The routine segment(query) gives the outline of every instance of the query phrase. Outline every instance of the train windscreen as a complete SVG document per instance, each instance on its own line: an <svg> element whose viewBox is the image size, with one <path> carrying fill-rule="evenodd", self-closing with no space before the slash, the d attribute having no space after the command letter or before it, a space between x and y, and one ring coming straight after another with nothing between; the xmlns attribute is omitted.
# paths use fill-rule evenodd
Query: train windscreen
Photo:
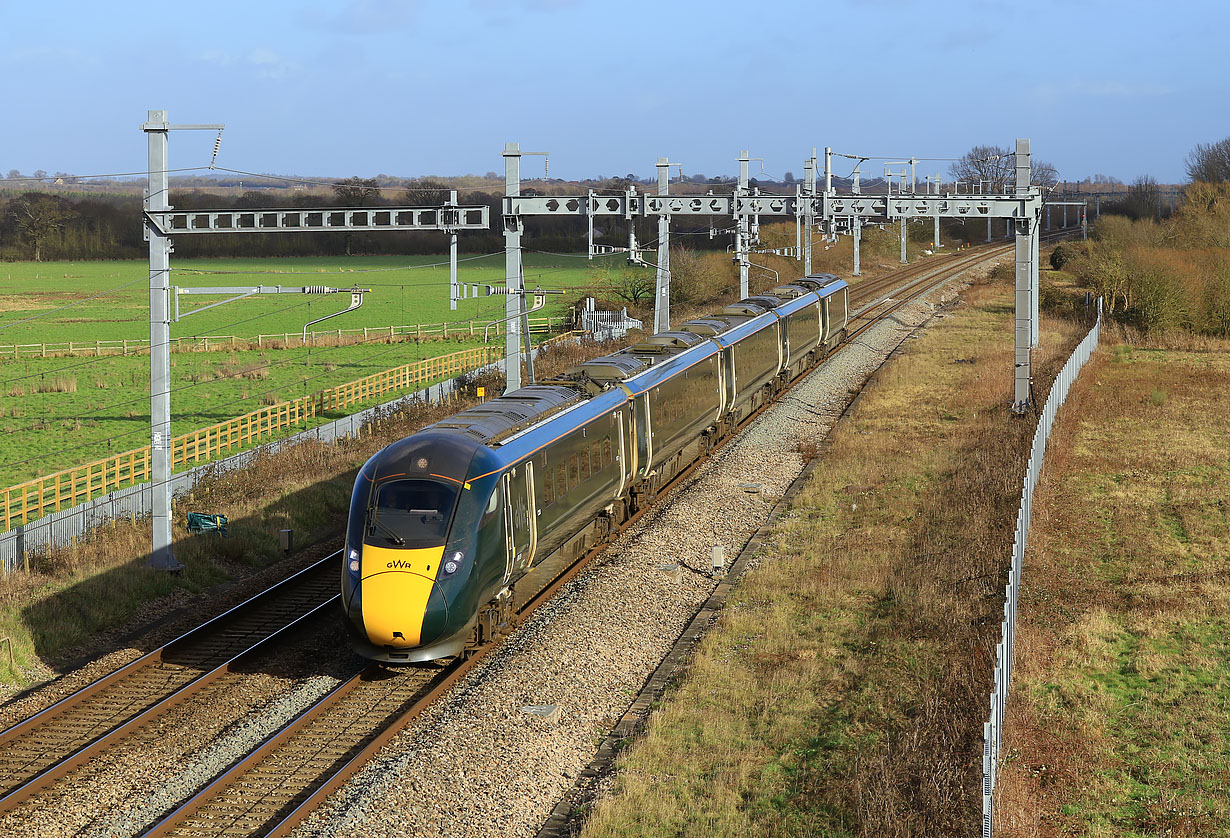
<svg viewBox="0 0 1230 838"><path fill-rule="evenodd" d="M391 481L378 487L373 506L369 511L365 542L374 546L416 548L436 547L444 545L458 492L456 486L432 480L411 479Z"/></svg>

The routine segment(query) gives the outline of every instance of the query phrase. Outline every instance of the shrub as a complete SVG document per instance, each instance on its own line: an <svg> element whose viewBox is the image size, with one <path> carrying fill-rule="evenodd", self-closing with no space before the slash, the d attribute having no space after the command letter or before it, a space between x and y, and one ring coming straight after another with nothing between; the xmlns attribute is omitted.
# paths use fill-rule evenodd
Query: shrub
<svg viewBox="0 0 1230 838"><path fill-rule="evenodd" d="M1065 266L1071 262L1078 254L1072 245L1065 243L1060 243L1051 252L1049 259L1052 269L1057 270L1063 270Z"/></svg>

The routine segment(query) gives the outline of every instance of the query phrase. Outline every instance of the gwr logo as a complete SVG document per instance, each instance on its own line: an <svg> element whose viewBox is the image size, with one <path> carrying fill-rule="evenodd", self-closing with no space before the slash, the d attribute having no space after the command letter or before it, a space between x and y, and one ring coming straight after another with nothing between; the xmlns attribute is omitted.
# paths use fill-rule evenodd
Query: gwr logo
<svg viewBox="0 0 1230 838"><path fill-rule="evenodd" d="M412 569L412 565L409 561L400 559L387 562L386 567L390 569Z"/></svg>

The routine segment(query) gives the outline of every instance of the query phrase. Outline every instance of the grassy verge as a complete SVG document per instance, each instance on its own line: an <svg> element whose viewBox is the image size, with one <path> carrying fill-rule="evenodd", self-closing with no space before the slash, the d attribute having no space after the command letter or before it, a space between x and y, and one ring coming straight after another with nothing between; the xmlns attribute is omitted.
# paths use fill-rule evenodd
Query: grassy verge
<svg viewBox="0 0 1230 838"><path fill-rule="evenodd" d="M767 558L745 581L699 649L693 665L651 721L646 737L622 755L612 794L597 804L584 835L974 835L979 829L981 732L1020 478L1032 422L1009 417L1012 358L1012 297L1009 283L990 283L971 288L961 309L937 323L884 370L832 437L830 450L775 531ZM1074 322L1043 320L1040 381L1049 380L1085 329Z"/></svg>
<svg viewBox="0 0 1230 838"><path fill-rule="evenodd" d="M1115 343L1082 375L1057 426L1035 502L1035 516L1025 568L1013 692L1009 702L997 826L1002 835L1179 836L1230 835L1230 461L1230 343L1206 344L1198 351L1153 340L1151 348Z"/></svg>

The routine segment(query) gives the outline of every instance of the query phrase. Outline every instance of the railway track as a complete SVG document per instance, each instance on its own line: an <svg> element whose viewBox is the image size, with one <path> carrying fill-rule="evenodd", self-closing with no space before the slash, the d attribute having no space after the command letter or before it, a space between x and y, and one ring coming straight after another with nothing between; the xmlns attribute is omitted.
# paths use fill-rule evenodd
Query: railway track
<svg viewBox="0 0 1230 838"><path fill-rule="evenodd" d="M480 648L471 658L455 661L432 672L419 667L394 672L375 664L341 685L276 735L142 835L146 836L262 835L268 838L288 835L318 804L348 781L380 748L451 687L499 643ZM852 298L869 324L976 264L1010 251L1011 244L946 257L944 262L934 260L912 267L903 279L902 272L852 288ZM543 566L532 593L526 594L523 583L535 581L532 574L521 583L524 599L516 604L517 618L523 619L581 571L605 546L599 546L565 567ZM659 496L679 487L705 461L704 457L677 475ZM889 287L905 291L885 309L883 291ZM633 525L649 508L632 515L617 531L617 535ZM740 428L756 420L759 412L745 420ZM730 434L717 448L737 435ZM881 309L868 317L870 309Z"/></svg>
<svg viewBox="0 0 1230 838"><path fill-rule="evenodd" d="M79 690L40 712L0 733L0 814L11 810L44 788L268 648L284 631L303 628L304 621L322 618L337 599L337 552L178 638Z"/></svg>
<svg viewBox="0 0 1230 838"><path fill-rule="evenodd" d="M269 647L282 633L328 614L337 596L337 552L302 572L0 734L0 813L8 811ZM356 673L144 833L148 835L286 835L326 796L345 783L373 754L461 678L495 646L490 644L463 661L391 671L376 664ZM1012 245L997 245L932 259L851 287L852 321L863 321L847 341L893 310L975 264L1011 251ZM514 612L521 620L585 568L601 546L569 565L545 566L522 582ZM663 492L674 490L702 463L704 458L678 475ZM617 532L632 526L646 509L627 520Z"/></svg>

